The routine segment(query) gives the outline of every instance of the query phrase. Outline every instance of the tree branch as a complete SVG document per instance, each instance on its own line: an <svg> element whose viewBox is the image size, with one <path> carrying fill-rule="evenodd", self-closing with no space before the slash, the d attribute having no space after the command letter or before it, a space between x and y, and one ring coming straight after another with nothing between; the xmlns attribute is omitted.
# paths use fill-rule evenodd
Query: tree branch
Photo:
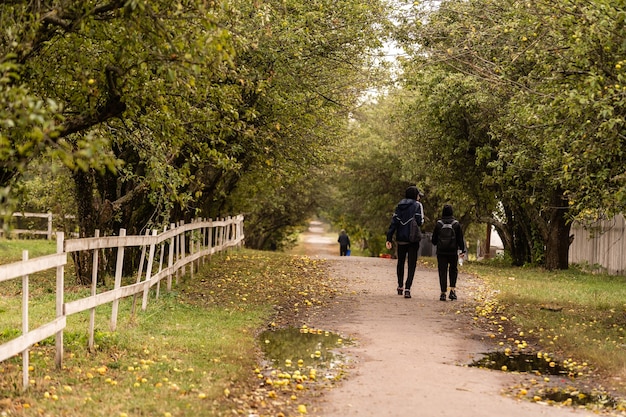
<svg viewBox="0 0 626 417"><path fill-rule="evenodd" d="M98 108L96 112L84 115L80 115L74 118L69 120L61 127L59 137L63 137L89 128L93 126L119 116L126 110L126 104L122 99L117 84L117 77L123 73L119 68L109 65L105 70L109 93L108 101L102 106Z"/></svg>

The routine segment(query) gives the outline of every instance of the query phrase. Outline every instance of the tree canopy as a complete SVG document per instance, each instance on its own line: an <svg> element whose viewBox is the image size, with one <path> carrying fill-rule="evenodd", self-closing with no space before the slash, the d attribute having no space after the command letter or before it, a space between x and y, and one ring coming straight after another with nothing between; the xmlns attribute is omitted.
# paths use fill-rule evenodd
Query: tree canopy
<svg viewBox="0 0 626 417"><path fill-rule="evenodd" d="M570 224L574 220L587 222L623 211L626 171L624 160L624 44L622 38L626 5L618 2L571 0L556 2L545 0L449 0L445 1L398 2L395 39L406 51L398 84L372 109L389 129L371 130L390 151L385 157L396 160L393 172L378 180L381 186L391 177L408 179L421 185L426 191L425 205L435 213L443 202L452 202L464 224L483 222L495 225L515 263L538 262L549 268L567 268ZM359 152L373 155L381 148L378 144ZM390 161L381 159L371 171L383 168Z"/></svg>
<svg viewBox="0 0 626 417"><path fill-rule="evenodd" d="M416 79L441 90L426 93L431 107L447 113L446 118L436 113L427 122L440 128L430 138L437 149L455 147L459 153L447 152L449 176L466 180L463 188L471 190L474 196L485 195L471 186L470 182L477 182L496 197L486 200L501 202L505 216L490 221L499 225L510 248L520 241L525 248L519 261L528 261L538 243L545 248L545 265L551 268L567 268L567 254L569 243L569 225L572 219L584 220L588 216L611 215L624 209L624 122L622 57L624 45L619 35L624 27L624 6L605 1L591 2L572 0L561 2L534 0L524 2L481 0L465 1L449 0L416 4L402 34L414 57L406 63L409 86ZM457 85L472 85L471 95L459 97ZM441 129L453 130L457 136L443 135ZM428 82L433 75L441 74L438 82ZM467 111L449 115L457 107ZM418 90L416 97L423 100L423 90ZM459 151L470 158L460 157ZM470 102L478 104L468 108Z"/></svg>
<svg viewBox="0 0 626 417"><path fill-rule="evenodd" d="M374 55L384 36L387 16L382 1L330 0L220 1L193 0L181 2L129 0L87 1L61 0L46 2L14 1L0 4L2 30L0 52L0 99L3 103L0 164L0 179L7 190L40 154L59 159L69 171L75 188L81 233L90 236L97 227L107 234L121 226L137 232L144 228L198 216L217 217L244 212L255 221L248 224L257 236L256 245L280 241L281 230L297 221L303 224L315 204L316 192L303 193L296 190L316 190L321 165L327 161L362 91L370 87L375 76Z"/></svg>
<svg viewBox="0 0 626 417"><path fill-rule="evenodd" d="M108 234L123 226L133 233L181 219L246 214L251 247L279 248L293 228L320 209L336 223L353 227L371 246L379 245L390 211L407 184L416 183L424 191L427 220L434 221L443 202L452 202L463 225L484 222L495 225L515 263L539 262L550 268L566 268L571 220L589 221L623 211L626 204L625 123L626 62L623 38L626 4L612 1L484 0L406 1L364 0L224 0L220 1L60 0L36 2L16 0L0 4L0 197L10 204L15 190L41 190L40 184L18 184L45 171L71 180L81 234L91 235L96 228ZM386 73L379 50L390 35L405 52L400 72ZM384 83L384 88L368 100L365 93ZM48 160L56 161L51 171L42 168Z"/></svg>

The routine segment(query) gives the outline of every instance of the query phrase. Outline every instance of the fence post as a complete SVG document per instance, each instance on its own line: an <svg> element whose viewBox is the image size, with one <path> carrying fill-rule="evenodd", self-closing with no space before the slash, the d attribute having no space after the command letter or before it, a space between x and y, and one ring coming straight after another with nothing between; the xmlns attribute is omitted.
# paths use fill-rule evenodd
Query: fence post
<svg viewBox="0 0 626 417"><path fill-rule="evenodd" d="M64 265L56 267L56 317L59 318L64 315ZM56 367L60 369L62 367L63 349L63 330L61 330L56 333L55 340L55 361ZM57 232L57 253L60 254L64 253L64 232Z"/></svg>
<svg viewBox="0 0 626 417"><path fill-rule="evenodd" d="M22 278L22 332L23 335L27 335L29 328L29 276L25 274ZM22 352L23 372L23 389L25 390L29 385L29 347ZM27 249L22 252L22 260L27 261L29 257Z"/></svg>
<svg viewBox="0 0 626 417"><path fill-rule="evenodd" d="M199 226L193 231L194 240L193 238L194 244L194 253L202 252L202 219L197 217L195 223ZM199 271L201 263L201 261L199 258L194 261L196 271Z"/></svg>
<svg viewBox="0 0 626 417"><path fill-rule="evenodd" d="M189 240L189 256L193 256L194 252L194 248L195 242L194 243L195 237L195 228L190 231ZM194 273L194 267L195 265L193 260L189 263L190 267L190 275L191 279L193 279ZM196 223L196 221L192 219L192 224Z"/></svg>
<svg viewBox="0 0 626 417"><path fill-rule="evenodd" d="M229 252L232 253L233 248L233 244L235 236L235 224L234 219L230 216L228 216L228 222L229 220L228 229L228 238Z"/></svg>
<svg viewBox="0 0 626 417"><path fill-rule="evenodd" d="M144 265L146 249L146 245L143 245L140 260L138 267L138 272L137 276L136 283L140 283ZM137 294L138 293L134 293L133 296L133 300L132 304L131 313L134 316L136 310ZM145 233L145 236L149 236L150 231L148 228Z"/></svg>
<svg viewBox="0 0 626 417"><path fill-rule="evenodd" d="M183 258L182 252L183 250L181 249L182 245L182 237L181 235L182 233L180 229L182 229L182 223L183 222L179 221L177 227L179 230L177 231L176 240L176 255L175 259L177 263ZM181 268L177 268L176 271L176 284L178 284L181 273Z"/></svg>
<svg viewBox="0 0 626 417"><path fill-rule="evenodd" d="M183 260L182 271L181 276L187 275L186 274L186 263L185 265L184 260L186 257L186 245L185 232L183 228L179 236L181 243L179 247L180 253L179 251L180 257L180 259ZM180 226L184 228L185 224L184 220L180 220ZM178 280L177 283L178 285Z"/></svg>
<svg viewBox="0 0 626 417"><path fill-rule="evenodd" d="M138 283L141 282L141 276L143 272L146 250L146 245L143 245L139 265L138 269L138 273L136 282ZM145 235L145 236L149 236L150 232L150 230L146 230Z"/></svg>
<svg viewBox="0 0 626 417"><path fill-rule="evenodd" d="M175 249L175 245L176 235L171 236L168 251L168 271L167 286L168 292L171 291L172 279L172 268L174 263ZM175 224L171 222L170 227L171 230L175 229Z"/></svg>
<svg viewBox="0 0 626 417"><path fill-rule="evenodd" d="M240 243L240 247L243 247L245 242L245 237L243 228L244 226L244 217L241 215L237 217L239 217L238 234L238 238L241 238Z"/></svg>
<svg viewBox="0 0 626 417"><path fill-rule="evenodd" d="M217 226L216 229L216 247L220 250L221 250L222 240L222 232L223 226ZM217 218L218 222L222 219Z"/></svg>
<svg viewBox="0 0 626 417"><path fill-rule="evenodd" d="M121 280L123 271L124 253L124 245L118 247L118 250L116 262L114 289L116 290L121 287ZM119 299L116 299L113 301L112 308L111 322L110 327L111 331L115 331L116 329L117 320L119 304ZM122 237L126 236L126 229L120 229L119 236Z"/></svg>
<svg viewBox="0 0 626 417"><path fill-rule="evenodd" d="M98 249L94 249L93 255L92 268L92 274L91 293L92 297L96 295L97 284L98 268L99 253ZM89 340L88 343L88 348L90 352L94 352L94 342L95 320L95 307L90 310ZM97 239L100 235L100 231L96 228L94 235Z"/></svg>
<svg viewBox="0 0 626 417"><path fill-rule="evenodd" d="M155 248L155 242L153 241L150 245L149 255L147 265L146 273L145 282L149 282L151 279ZM146 284L146 287L143 292L142 309L144 312L147 308L148 296L150 288L150 284ZM157 229L152 231L152 237L156 237L157 233Z"/></svg>
<svg viewBox="0 0 626 417"><path fill-rule="evenodd" d="M210 260L212 255L213 249L212 251L213 245L213 241L214 241L213 237L214 233L213 221L210 217L208 220L208 241L207 245L209 250L209 262Z"/></svg>
<svg viewBox="0 0 626 417"><path fill-rule="evenodd" d="M222 234L221 238L221 242L222 250L223 250L227 242L227 232L228 226L229 225L225 224L221 227ZM226 218L222 218L222 222L226 223Z"/></svg>
<svg viewBox="0 0 626 417"><path fill-rule="evenodd" d="M52 228L53 224L52 213L50 212L46 213L48 214L47 219L48 219L47 230L47 240L51 240L52 238Z"/></svg>
<svg viewBox="0 0 626 417"><path fill-rule="evenodd" d="M201 230L202 242L202 246L201 250L206 250L207 248L207 225L203 226ZM206 257L204 256L203 256L201 261L201 265L204 265L206 261ZM205 223L207 219L202 219L202 222Z"/></svg>
<svg viewBox="0 0 626 417"><path fill-rule="evenodd" d="M225 234L226 236L226 225L222 225L220 228L220 249L223 250L224 248L225 243L226 239ZM226 218L221 218L222 223L224 223L225 219Z"/></svg>
<svg viewBox="0 0 626 417"><path fill-rule="evenodd" d="M162 271L164 255L165 243L164 241L161 241L160 250L160 255L158 273L160 274L161 270ZM156 299L158 299L160 294L160 283L161 279L159 279L159 280L156 285L157 285L156 290ZM164 234L167 230L167 226L165 226L163 232Z"/></svg>

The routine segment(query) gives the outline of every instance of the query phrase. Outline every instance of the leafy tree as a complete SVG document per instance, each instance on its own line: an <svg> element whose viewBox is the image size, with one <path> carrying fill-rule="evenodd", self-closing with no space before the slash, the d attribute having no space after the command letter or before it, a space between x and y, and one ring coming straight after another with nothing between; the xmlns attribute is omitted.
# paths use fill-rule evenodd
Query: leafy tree
<svg viewBox="0 0 626 417"><path fill-rule="evenodd" d="M395 97L380 96L354 112L349 131L339 153L334 166L331 188L334 198L323 206L325 215L336 225L349 231L353 242L362 242L371 255L376 256L384 251L385 235L395 204L403 197L405 188L410 184L421 183L423 177L413 170L406 170L397 130L400 125L392 120L392 108L398 105L399 99Z"/></svg>
<svg viewBox="0 0 626 417"><path fill-rule="evenodd" d="M349 113L370 81L373 57L368 50L377 47L386 16L381 1L240 1L206 2L201 0L182 2L156 1L67 1L43 2L17 1L0 5L3 30L1 56L5 57L3 70L10 72L4 102L27 100L42 104L42 117L19 128L37 133L30 136L16 130L2 136L4 186L38 154L52 150L71 171L75 189L81 234L89 237L97 227L104 235L125 226L132 233L140 233L144 228L166 224L173 218L220 217L249 207L251 218L269 222L258 230L272 230L275 225L286 228L310 211L297 204L246 204L245 196L257 179L266 181L255 186L266 195L284 197L315 182L315 174L342 133ZM258 238L259 246L276 239L278 232L271 231ZM16 99L10 98L18 79L23 85ZM276 179L283 181L289 192L278 194ZM79 261L79 271L89 269L88 262ZM23 121L14 109L7 117ZM283 215L284 221L269 220Z"/></svg>
<svg viewBox="0 0 626 417"><path fill-rule="evenodd" d="M160 195L175 201L181 197L175 193L177 187L163 187L167 167L179 147L181 114L175 114L170 110L180 98L180 90L192 84L194 73L214 67L225 60L223 29L219 29L208 19L195 16L206 16L207 10L191 3L186 9L164 2L129 2L113 1L109 3L64 1L43 6L40 2L16 2L2 6L7 29L4 33L7 49L2 52L7 56L14 56L22 80L37 94L51 102L59 103L61 121L54 136L45 137L44 145L58 149L58 154L73 171L77 186L82 233L88 234L101 225L108 232L117 205L130 204L134 196L147 194L146 190L161 190ZM157 169L135 173L136 162L147 153L153 160L139 167ZM119 169L125 161L123 187L115 184ZM10 137L16 144L25 139L21 134ZM131 123L141 123L142 129L136 129ZM106 188L119 190L114 193L106 193ZM172 142L155 140L164 137ZM194 59L203 63L200 68ZM170 118L176 121L173 127Z"/></svg>
<svg viewBox="0 0 626 417"><path fill-rule="evenodd" d="M32 94L26 86L21 81L17 65L9 59L2 59L0 63L0 124L1 128L0 133L0 199L6 203L9 198L10 185L15 177L25 169L25 162L38 152L45 138L56 135L55 115L58 109L56 103L52 101L46 102Z"/></svg>
<svg viewBox="0 0 626 417"><path fill-rule="evenodd" d="M249 212L247 229L254 237L247 242L256 247L277 247L290 230L288 226L304 225L328 194L326 165L337 158L336 149L345 134L349 116L357 104L362 92L372 84L371 77L376 74L372 52L379 44L382 30L375 26L385 24L385 12L379 1L274 1L259 3L241 2L236 9L243 15L259 16L243 24L245 40L236 58L237 68L245 68L251 78L263 80L263 89L246 97L256 109L254 148L259 151L248 154L247 162L236 175L226 201L231 206L246 207Z"/></svg>
<svg viewBox="0 0 626 417"><path fill-rule="evenodd" d="M497 197L505 206L506 220L514 222L507 237L517 239L521 234L528 243L539 239L540 245L530 244L531 251L538 246L545 246L545 265L549 268L567 268L570 219L592 213L610 213L623 209L624 169L622 152L612 152L623 147L621 89L622 82L621 67L622 45L618 35L623 27L623 7L607 2L587 2L575 0L557 3L539 0L525 1L446 1L433 8L431 2L412 9L421 20L414 20L399 33L416 51L415 60L423 63L425 55L436 70L443 65L450 71L480 80L486 89L502 99L496 116L490 119L488 134L494 137L493 158L489 166L492 170L482 183L500 187Z"/></svg>

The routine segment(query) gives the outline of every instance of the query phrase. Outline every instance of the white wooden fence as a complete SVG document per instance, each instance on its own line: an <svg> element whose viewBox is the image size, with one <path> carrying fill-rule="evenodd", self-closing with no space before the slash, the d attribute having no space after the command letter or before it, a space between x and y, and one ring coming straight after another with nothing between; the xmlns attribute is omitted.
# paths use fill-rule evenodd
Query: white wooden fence
<svg viewBox="0 0 626 417"><path fill-rule="evenodd" d="M57 253L28 260L28 252L24 252L22 261L0 266L0 282L22 278L22 335L0 345L0 362L22 353L23 369L23 385L26 389L29 383L28 370L29 350L34 344L54 335L56 343L55 362L57 367L61 367L63 354L63 332L68 315L90 310L89 349L94 347L95 307L112 302L112 310L110 326L112 331L116 330L119 300L126 297L142 295L142 310L147 308L149 291L155 285L158 298L161 280L166 279L168 292L171 288L172 278L186 274L187 265L193 277L194 266L214 253L243 245L243 216L219 220L197 220L188 224L172 225L160 234L155 230L142 236L126 236L125 228L120 230L119 236L99 237L96 231L96 237L64 240L63 232L57 233ZM56 268L56 319L31 330L29 326L28 308L29 304L29 275ZM65 303L64 294L65 275L64 270L69 254L83 251L92 252L93 268L91 296ZM114 288L98 294L96 290L99 251L103 249L117 249ZM122 286L122 273L124 265L124 250L129 247L138 247L142 249L135 283Z"/></svg>
<svg viewBox="0 0 626 417"><path fill-rule="evenodd" d="M11 217L18 218L36 218L45 219L46 227L45 229L38 229L35 227L31 227L26 229L20 228L11 228L9 231L9 235L15 235L19 237L20 235L25 234L39 236L44 236L50 241L53 237L53 215L51 212L45 213L16 212L14 212ZM71 215L65 215L64 218L69 219L76 217ZM0 236L6 232L0 228Z"/></svg>
<svg viewBox="0 0 626 417"><path fill-rule="evenodd" d="M607 273L615 275L626 275L626 221L623 215L617 215L613 219L598 221L593 227L586 229L576 222L572 226L571 232L575 237L569 249L569 263L581 263L585 262L592 266L599 265L606 270Z"/></svg>

